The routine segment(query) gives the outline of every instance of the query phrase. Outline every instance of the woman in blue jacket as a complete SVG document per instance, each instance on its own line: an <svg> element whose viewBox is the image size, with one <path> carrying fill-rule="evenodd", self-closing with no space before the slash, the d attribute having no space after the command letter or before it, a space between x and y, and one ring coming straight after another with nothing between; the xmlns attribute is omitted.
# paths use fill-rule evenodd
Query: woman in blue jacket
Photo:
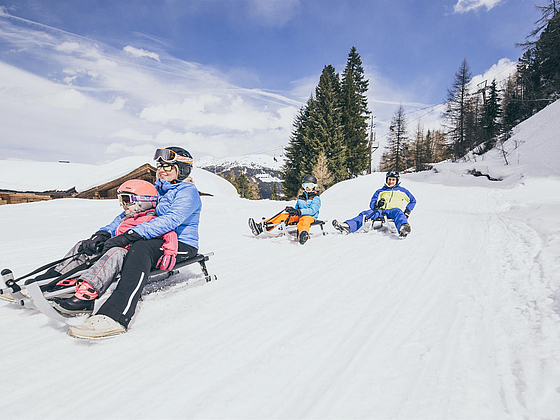
<svg viewBox="0 0 560 420"><path fill-rule="evenodd" d="M374 193L370 202L370 209L362 212L354 218L341 223L334 219L332 223L335 228L344 233L351 233L359 230L365 220L374 219L386 216L390 219L393 219L398 232L401 237L405 237L410 233L411 229L408 221L408 217L416 204L416 199L407 189L401 186L399 180L401 175L396 171L389 171L386 175L386 181L385 185Z"/></svg>
<svg viewBox="0 0 560 420"><path fill-rule="evenodd" d="M287 206L284 211L271 218L267 219L262 223L256 223L252 217L248 222L253 234L258 235L263 232L263 225L265 230L270 231L282 222L292 223L297 223L298 239L299 243L303 245L309 238L309 230L311 225L318 217L321 204L321 200L318 192L316 191L317 187L317 179L312 175L307 175L302 180L303 193L298 198L295 207Z"/></svg>
<svg viewBox="0 0 560 420"><path fill-rule="evenodd" d="M157 266L170 271L175 264L175 257L162 254L163 239L157 237L171 231L176 231L179 243L177 260L184 260L196 256L198 252L198 227L201 209L201 200L197 189L188 177L192 169L193 159L189 152L179 147L169 147L164 149L157 149L154 158L157 163L157 180L155 185L160 195L159 201L156 207L157 218L132 228L125 233L106 240L103 245L103 252L113 247L123 247L131 245L123 266L120 280L115 290L95 315L82 324L70 327L68 333L79 338L102 338L120 334L125 332L133 316L143 288L153 267ZM100 229L109 232L115 231L110 224Z"/></svg>

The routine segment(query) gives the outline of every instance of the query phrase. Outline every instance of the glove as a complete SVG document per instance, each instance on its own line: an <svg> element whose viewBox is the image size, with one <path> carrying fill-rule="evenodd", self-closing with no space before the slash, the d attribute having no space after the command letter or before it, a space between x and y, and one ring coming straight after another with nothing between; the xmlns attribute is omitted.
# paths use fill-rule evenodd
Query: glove
<svg viewBox="0 0 560 420"><path fill-rule="evenodd" d="M113 237L113 238L107 240L104 244L102 253L104 253L111 248L116 247L121 247L123 248L131 244L136 241L143 239L143 237L131 229L124 233Z"/></svg>
<svg viewBox="0 0 560 420"><path fill-rule="evenodd" d="M407 208L406 210L405 208L404 214L407 218L408 219L410 215L411 211Z"/></svg>
<svg viewBox="0 0 560 420"><path fill-rule="evenodd" d="M91 236L91 238L83 241L78 249L78 252L82 252L89 256L98 253L104 242L108 240L111 236L110 232L100 230Z"/></svg>
<svg viewBox="0 0 560 420"><path fill-rule="evenodd" d="M299 209L295 209L294 207L288 206L285 209L286 212L291 216L301 216L301 210Z"/></svg>
<svg viewBox="0 0 560 420"><path fill-rule="evenodd" d="M158 260L155 267L165 271L169 271L172 270L176 263L176 257L172 255L168 255L164 254Z"/></svg>
<svg viewBox="0 0 560 420"><path fill-rule="evenodd" d="M382 208L385 204L385 200L386 199L382 198L378 200L375 206L378 210L378 208Z"/></svg>

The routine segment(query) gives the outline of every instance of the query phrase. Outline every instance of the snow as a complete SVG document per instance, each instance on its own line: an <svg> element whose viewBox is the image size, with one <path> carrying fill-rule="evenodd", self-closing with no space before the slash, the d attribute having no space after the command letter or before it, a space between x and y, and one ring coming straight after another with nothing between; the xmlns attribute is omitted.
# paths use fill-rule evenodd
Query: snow
<svg viewBox="0 0 560 420"><path fill-rule="evenodd" d="M284 156L278 156L280 157L265 155L247 155L239 157L230 157L218 159L208 156L203 157L196 162L198 167L216 166L226 168L232 168L242 166L258 169L262 168L266 168L278 171L281 170L284 163Z"/></svg>
<svg viewBox="0 0 560 420"><path fill-rule="evenodd" d="M106 183L125 175L147 163L153 165L153 160L144 156L132 156L101 165L93 165L72 163L38 162L22 160L6 160L0 161L0 189L19 191L41 191L60 190L65 191L74 187L78 193ZM235 188L228 182L206 171L195 166L191 174L196 180L196 185L201 192L224 194L230 197L238 197Z"/></svg>
<svg viewBox="0 0 560 420"><path fill-rule="evenodd" d="M197 185L206 184L216 195L203 198L200 252L214 251L207 266L219 279L198 287L177 286L144 297L126 335L94 343L69 338L64 327L38 313L0 301L2 321L0 356L5 361L0 389L0 418L144 419L205 418L217 419L286 418L543 419L560 418L560 252L560 179L558 157L559 101L518 127L513 141L519 141L520 162L505 167L492 153L476 162L436 165L438 172L402 175L402 183L419 201L410 219L412 233L403 241L389 230L342 235L329 226L332 218L348 219L367 207L373 191L384 183L381 172L340 183L322 194L321 219L328 220L326 237L314 226L311 239L303 247L284 236L253 237L247 226L247 218L273 215L288 203L268 200L252 201L237 198L227 182L203 170L194 175ZM69 247L112 219L119 210L116 200L61 199L52 201L0 206L0 264L20 275L63 255ZM488 172L506 177L501 183L467 175L467 171L482 164ZM186 281L201 278L200 269L192 266L181 274Z"/></svg>

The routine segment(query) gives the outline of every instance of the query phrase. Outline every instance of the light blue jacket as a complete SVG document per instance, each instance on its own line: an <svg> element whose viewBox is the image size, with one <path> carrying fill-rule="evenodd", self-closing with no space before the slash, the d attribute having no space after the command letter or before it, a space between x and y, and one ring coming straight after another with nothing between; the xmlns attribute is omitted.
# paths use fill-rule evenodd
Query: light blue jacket
<svg viewBox="0 0 560 420"><path fill-rule="evenodd" d="M321 200L319 194L315 192L308 193L304 191L298 198L296 203L295 208L301 210L301 215L310 215L316 220L318 216L321 205Z"/></svg>
<svg viewBox="0 0 560 420"><path fill-rule="evenodd" d="M155 238L171 231L175 231L179 241L198 249L198 227L202 203L197 189L192 183L188 182L168 183L170 182L158 180L155 185L160 195L159 201L156 207L158 217L150 221L134 227L133 230L144 238L149 239ZM113 235L124 217L124 212L118 216L108 225L99 229L107 231Z"/></svg>

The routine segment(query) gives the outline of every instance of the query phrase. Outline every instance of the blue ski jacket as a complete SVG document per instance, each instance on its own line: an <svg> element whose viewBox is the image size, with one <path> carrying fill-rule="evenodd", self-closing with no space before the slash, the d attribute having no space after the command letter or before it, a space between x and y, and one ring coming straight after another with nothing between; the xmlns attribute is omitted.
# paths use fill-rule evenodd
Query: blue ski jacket
<svg viewBox="0 0 560 420"><path fill-rule="evenodd" d="M319 194L315 192L308 193L304 191L298 198L296 203L295 208L301 210L301 216L309 215L316 219L317 219L321 205L321 200Z"/></svg>
<svg viewBox="0 0 560 420"><path fill-rule="evenodd" d="M155 184L157 190L160 195L159 201L156 207L157 218L137 226L132 229L141 236L147 239L155 238L171 231L175 231L179 241L198 249L198 227L202 203L197 189L192 183L188 182L168 183L170 182L158 180ZM123 211L109 225L105 226L100 229L108 232L114 237L116 229L123 219L125 214Z"/></svg>
<svg viewBox="0 0 560 420"><path fill-rule="evenodd" d="M382 198L385 199L385 205L381 208L385 210L389 209L398 208L403 211L407 209L412 212L416 204L416 199L409 191L398 183L392 188L386 184L375 192L370 202L370 207L372 210L376 210L375 205L378 200Z"/></svg>

